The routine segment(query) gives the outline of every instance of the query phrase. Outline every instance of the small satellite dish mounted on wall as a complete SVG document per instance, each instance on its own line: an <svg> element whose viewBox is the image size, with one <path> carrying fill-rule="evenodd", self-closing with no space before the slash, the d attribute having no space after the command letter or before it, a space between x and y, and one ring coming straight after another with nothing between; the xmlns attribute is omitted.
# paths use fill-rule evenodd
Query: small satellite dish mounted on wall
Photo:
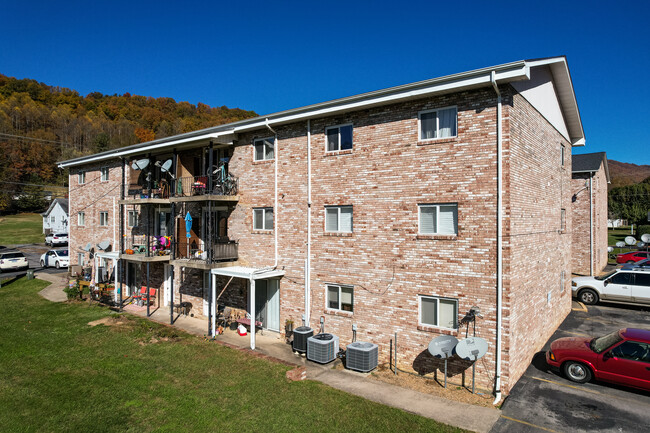
<svg viewBox="0 0 650 433"><path fill-rule="evenodd" d="M147 167L149 163L149 159L144 158L146 159L142 159L134 160L131 165L132 169L137 170L142 170L146 168Z"/></svg>
<svg viewBox="0 0 650 433"><path fill-rule="evenodd" d="M457 338L447 335L442 335L432 340L428 346L428 350L431 355L435 357L441 358L445 360L444 385L445 389L447 386L447 372L448 358L452 356L454 349L458 343Z"/></svg>

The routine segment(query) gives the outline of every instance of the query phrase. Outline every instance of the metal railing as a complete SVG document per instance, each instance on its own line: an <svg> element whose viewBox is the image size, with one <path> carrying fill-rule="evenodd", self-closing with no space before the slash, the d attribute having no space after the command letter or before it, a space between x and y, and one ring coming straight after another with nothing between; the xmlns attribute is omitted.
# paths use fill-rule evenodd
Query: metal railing
<svg viewBox="0 0 650 433"><path fill-rule="evenodd" d="M176 258L184 260L195 260L210 263L210 258L207 249L207 243L203 242L198 242L192 240L188 242L184 241L176 243ZM217 238L213 243L212 248L212 262L225 261L232 261L238 259L238 242L226 239Z"/></svg>
<svg viewBox="0 0 650 433"><path fill-rule="evenodd" d="M146 235L134 235L125 238L124 249L123 253L128 254L148 255L151 256L162 256L171 254L171 237L166 237L150 236L148 243Z"/></svg>
<svg viewBox="0 0 650 433"><path fill-rule="evenodd" d="M162 198L169 198L171 195L171 184L165 179L151 181L151 187L150 189L147 181L144 185L134 184L127 185L126 194L125 193L126 198L133 199Z"/></svg>
<svg viewBox="0 0 650 433"><path fill-rule="evenodd" d="M238 192L238 178L228 174L224 175L218 174L212 176L212 187L210 190L209 176L204 176L182 177L177 179L174 194L175 197L184 197L211 194L216 195L235 196Z"/></svg>

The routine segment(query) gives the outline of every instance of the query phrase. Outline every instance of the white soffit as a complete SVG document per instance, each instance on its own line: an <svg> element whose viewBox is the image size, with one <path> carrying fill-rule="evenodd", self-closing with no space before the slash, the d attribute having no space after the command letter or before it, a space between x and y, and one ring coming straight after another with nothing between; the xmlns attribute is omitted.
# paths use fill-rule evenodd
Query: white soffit
<svg viewBox="0 0 650 433"><path fill-rule="evenodd" d="M271 268L257 268L237 266L233 266L229 267L211 269L211 273L215 275L248 279L254 279L252 280L280 277L284 276L285 272L284 271Z"/></svg>
<svg viewBox="0 0 650 433"><path fill-rule="evenodd" d="M95 255L96 257L108 259L118 260L119 258L119 253L117 252L97 252Z"/></svg>

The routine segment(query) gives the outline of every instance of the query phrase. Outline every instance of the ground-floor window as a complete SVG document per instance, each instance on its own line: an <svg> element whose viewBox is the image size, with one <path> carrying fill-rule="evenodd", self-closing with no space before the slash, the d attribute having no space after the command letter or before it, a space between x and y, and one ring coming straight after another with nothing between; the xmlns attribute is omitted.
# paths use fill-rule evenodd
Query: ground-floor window
<svg viewBox="0 0 650 433"><path fill-rule="evenodd" d="M453 329L457 328L458 306L458 301L453 299L419 295L419 324L422 325Z"/></svg>
<svg viewBox="0 0 650 433"><path fill-rule="evenodd" d="M327 307L330 309L353 312L353 287L328 284L327 287Z"/></svg>

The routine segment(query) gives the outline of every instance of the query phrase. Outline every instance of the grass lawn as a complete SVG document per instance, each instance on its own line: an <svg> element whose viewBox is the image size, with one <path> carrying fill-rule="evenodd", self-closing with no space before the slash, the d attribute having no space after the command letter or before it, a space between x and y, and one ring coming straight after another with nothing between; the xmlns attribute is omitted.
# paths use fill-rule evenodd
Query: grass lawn
<svg viewBox="0 0 650 433"><path fill-rule="evenodd" d="M39 214L27 213L4 216L0 217L0 245L17 244L44 243L42 216Z"/></svg>
<svg viewBox="0 0 650 433"><path fill-rule="evenodd" d="M0 328L0 424L2 431L64 431L68 432L155 431L291 432L376 431L445 432L462 431L427 419L344 393L314 381L288 382L284 376L289 367L253 357L185 333L179 330L132 316L121 326L89 326L87 322L117 315L104 307L82 303L58 304L44 300L36 293L48 284L38 280L21 279L0 288L0 303L4 306Z"/></svg>

